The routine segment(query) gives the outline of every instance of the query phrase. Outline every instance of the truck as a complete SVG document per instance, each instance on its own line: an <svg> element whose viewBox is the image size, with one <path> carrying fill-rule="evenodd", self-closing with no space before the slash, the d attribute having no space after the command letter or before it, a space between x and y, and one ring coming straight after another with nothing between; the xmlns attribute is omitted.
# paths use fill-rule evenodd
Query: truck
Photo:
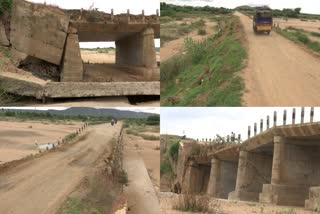
<svg viewBox="0 0 320 214"><path fill-rule="evenodd" d="M270 33L272 29L273 23L272 11L269 7L265 6L261 7L256 7L255 13L253 17L253 29L255 33L265 33L270 34Z"/></svg>

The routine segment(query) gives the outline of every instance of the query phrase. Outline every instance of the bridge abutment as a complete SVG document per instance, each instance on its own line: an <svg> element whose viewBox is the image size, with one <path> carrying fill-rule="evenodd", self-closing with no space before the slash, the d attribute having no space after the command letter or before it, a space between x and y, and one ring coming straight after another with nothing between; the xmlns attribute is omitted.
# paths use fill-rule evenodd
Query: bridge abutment
<svg viewBox="0 0 320 214"><path fill-rule="evenodd" d="M272 157L268 155L257 153L250 152L246 151L240 151L238 167L237 174L236 186L235 191L229 193L228 198L232 200L255 201L259 201L259 194L262 190L262 186L266 183L270 183L271 179L272 161Z"/></svg>

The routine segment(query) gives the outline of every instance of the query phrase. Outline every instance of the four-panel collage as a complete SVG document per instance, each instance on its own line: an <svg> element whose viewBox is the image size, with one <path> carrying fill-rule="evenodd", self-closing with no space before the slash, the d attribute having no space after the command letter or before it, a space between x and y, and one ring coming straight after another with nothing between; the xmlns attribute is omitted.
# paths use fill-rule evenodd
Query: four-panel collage
<svg viewBox="0 0 320 214"><path fill-rule="evenodd" d="M0 214L206 214L320 214L320 4L315 1L236 0L32 0L0 0Z"/></svg>

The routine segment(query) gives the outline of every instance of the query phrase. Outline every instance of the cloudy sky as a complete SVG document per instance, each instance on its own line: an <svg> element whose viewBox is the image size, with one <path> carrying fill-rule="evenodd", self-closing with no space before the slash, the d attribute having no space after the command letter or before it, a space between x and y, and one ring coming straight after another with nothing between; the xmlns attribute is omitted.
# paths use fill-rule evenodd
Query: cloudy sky
<svg viewBox="0 0 320 214"><path fill-rule="evenodd" d="M274 9L292 8L296 8L298 7L302 8L302 12L305 13L320 14L320 1L318 0L262 0L161 0L161 2L171 3L173 4L182 5L201 6L205 6L207 5L217 7L235 8L235 7L243 5L253 5L251 6L267 5Z"/></svg>
<svg viewBox="0 0 320 214"><path fill-rule="evenodd" d="M116 108L108 107L104 107L110 109L126 110L138 112L143 112L159 114L160 112L160 108L158 107L114 107ZM48 109L57 110L64 110L68 108L66 107L3 107L3 109L26 109L31 110L29 109L38 110L50 110ZM97 109L103 108L101 107L97 107Z"/></svg>
<svg viewBox="0 0 320 214"><path fill-rule="evenodd" d="M268 114L270 117L270 125L273 125L273 112L277 110L277 124L282 125L284 108L285 109L287 110L287 124L292 123L292 107L285 108L256 107L257 108L249 107L234 107L224 108L220 107L210 108L175 108L172 107L168 108L161 108L161 134L171 134L182 135L184 131L187 136L195 139L212 138L218 134L222 136L230 135L232 131L237 134L241 134L243 140L247 139L248 126L251 125L251 134L253 134L253 126L256 121L257 123L258 131L260 126L260 119L264 119L264 130L266 127L266 118ZM310 122L310 108L305 108L305 122ZM320 108L315 108L315 114L314 121L320 121ZM297 107L296 110L296 123L300 121L301 108Z"/></svg>
<svg viewBox="0 0 320 214"><path fill-rule="evenodd" d="M141 14L143 9L146 15L156 14L156 10L159 9L160 11L160 5L159 0L139 0L139 2L131 0L27 0L29 1L38 3L42 3L46 2L48 4L55 5L65 9L89 9L91 5L94 5L94 8L98 8L99 11L103 11L109 13L111 12L111 9L114 9L114 14L126 13L129 8L131 14ZM115 47L115 42L105 42L85 43L83 42L79 44L81 48L109 47ZM160 47L160 40L156 38L155 43L155 47Z"/></svg>

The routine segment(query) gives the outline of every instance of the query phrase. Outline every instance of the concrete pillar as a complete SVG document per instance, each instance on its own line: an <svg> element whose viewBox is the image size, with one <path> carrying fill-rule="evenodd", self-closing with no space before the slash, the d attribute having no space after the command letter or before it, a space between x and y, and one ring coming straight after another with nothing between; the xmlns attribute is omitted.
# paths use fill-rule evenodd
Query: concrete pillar
<svg viewBox="0 0 320 214"><path fill-rule="evenodd" d="M62 70L60 80L62 82L79 82L83 80L83 74L84 72L82 60L80 52L80 49L78 35L79 34L69 33L67 37L66 46L65 46L63 63L62 64Z"/></svg>
<svg viewBox="0 0 320 214"><path fill-rule="evenodd" d="M239 158L237 174L236 185L235 191L229 194L229 199L237 200L252 201L259 201L259 195L262 191L262 186L266 183L270 183L271 178L272 164L272 158L273 157L257 153L254 153L246 151L240 151Z"/></svg>
<svg viewBox="0 0 320 214"><path fill-rule="evenodd" d="M144 29L141 33L132 36L126 37L120 40L116 41L116 64L121 65L128 65L139 66L152 69L157 67L156 57L156 53L154 39L154 31L152 27Z"/></svg>
<svg viewBox="0 0 320 214"><path fill-rule="evenodd" d="M283 161L284 143L284 138L283 138L279 136L274 136L274 145L273 158L272 171L271 184L280 184L281 182L281 165Z"/></svg>
<svg viewBox="0 0 320 214"><path fill-rule="evenodd" d="M209 180L207 193L208 195L216 197L218 192L218 181L220 177L220 160L213 158L211 161L211 165L210 176Z"/></svg>

